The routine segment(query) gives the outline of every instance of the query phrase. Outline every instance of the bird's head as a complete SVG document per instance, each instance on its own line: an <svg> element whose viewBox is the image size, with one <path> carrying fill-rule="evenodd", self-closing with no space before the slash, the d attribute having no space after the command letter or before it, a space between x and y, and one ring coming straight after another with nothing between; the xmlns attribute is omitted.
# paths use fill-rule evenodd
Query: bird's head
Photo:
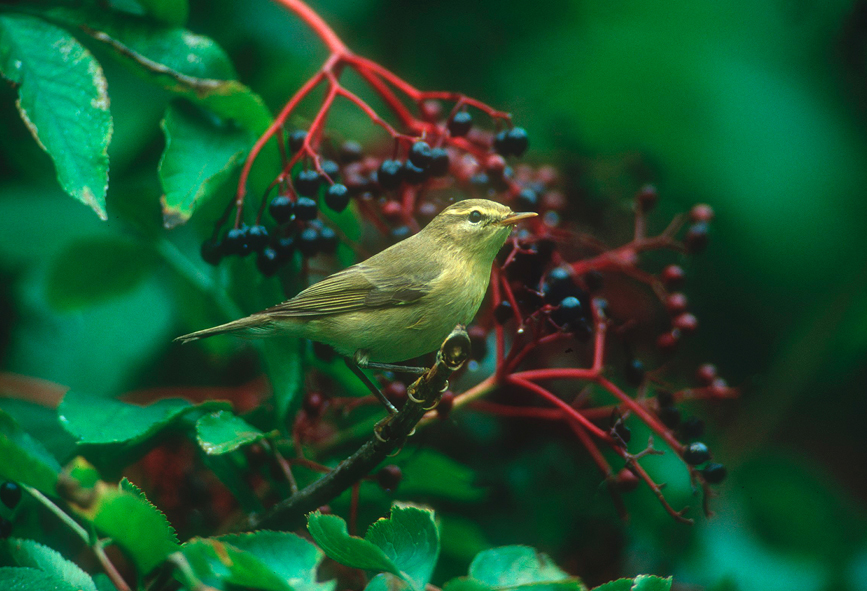
<svg viewBox="0 0 867 591"><path fill-rule="evenodd" d="M513 226L519 222L538 215L532 212L515 213L509 207L493 201L482 199L467 199L449 206L436 216L421 232L452 250L464 253L474 257L484 257L491 262L505 242Z"/></svg>

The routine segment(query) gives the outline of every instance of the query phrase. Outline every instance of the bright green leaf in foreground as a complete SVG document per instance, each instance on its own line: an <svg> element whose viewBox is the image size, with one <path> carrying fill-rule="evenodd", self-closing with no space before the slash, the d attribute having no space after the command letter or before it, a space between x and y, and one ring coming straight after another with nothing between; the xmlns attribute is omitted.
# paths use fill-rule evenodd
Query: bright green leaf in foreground
<svg viewBox="0 0 867 591"><path fill-rule="evenodd" d="M97 591L96 586L90 576L77 565L65 558L56 551L32 540L18 539L9 539L8 548L11 555L20 566L36 568L70 585L78 591Z"/></svg>
<svg viewBox="0 0 867 591"><path fill-rule="evenodd" d="M161 21L170 26L181 26L185 24L189 15L189 5L187 0L138 0L138 2L147 13L155 19Z"/></svg>
<svg viewBox="0 0 867 591"><path fill-rule="evenodd" d="M264 438L265 434L229 411L220 410L200 417L196 424L197 440L202 449L209 455L219 455L233 451L242 446L257 442Z"/></svg>
<svg viewBox="0 0 867 591"><path fill-rule="evenodd" d="M59 182L66 192L92 209L103 219L107 219L105 204L109 165L107 151L113 128L106 82L100 65L78 41L64 30L37 18L24 15L7 14L0 16L0 73L18 86L19 99L17 103L20 114L36 140L54 161Z"/></svg>
<svg viewBox="0 0 867 591"><path fill-rule="evenodd" d="M75 585L49 573L33 568L0 567L0 589L7 591L80 591Z"/></svg>
<svg viewBox="0 0 867 591"><path fill-rule="evenodd" d="M56 459L44 448L42 444L20 428L11 416L4 411L0 410L0 478L16 481L33 487L46 494L55 495L55 487L60 470L60 466Z"/></svg>
<svg viewBox="0 0 867 591"><path fill-rule="evenodd" d="M533 585L533 589L539 589L541 584L547 584L549 589L572 589L576 591L587 589L578 579L569 575L556 566L548 556L530 547L516 545L490 549L479 553L471 563L469 573L472 578L498 589L517 589L525 585Z"/></svg>
<svg viewBox="0 0 867 591"><path fill-rule="evenodd" d="M350 567L368 570L388 572L394 574L400 574L399 569L389 557L376 545L367 540L348 534L346 522L338 516L321 513L317 511L308 515L308 530L316 543L332 559Z"/></svg>
<svg viewBox="0 0 867 591"><path fill-rule="evenodd" d="M176 101L169 105L161 125L166 138L166 146L159 165L159 174L164 193L162 204L165 226L170 227L186 222L197 208L216 192L238 164L242 162L249 148L255 140L253 134L234 123L227 123L188 102Z"/></svg>
<svg viewBox="0 0 867 591"><path fill-rule="evenodd" d="M365 539L379 547L411 582L416 589L420 591L424 589L429 581L435 567L439 554L439 533L434 518L434 510L410 506L402 506L397 504L392 507L391 516L387 519L381 519L373 523L366 534Z"/></svg>
<svg viewBox="0 0 867 591"><path fill-rule="evenodd" d="M269 591L295 591L280 575L271 570L265 563L252 553L243 551L229 544L213 538L196 538L184 544L181 550L197 578L203 583L221 589L230 584L238 587Z"/></svg>
<svg viewBox="0 0 867 591"><path fill-rule="evenodd" d="M625 578L609 582L594 588L592 591L670 591L672 583L672 577L665 578L649 575L640 575L632 579Z"/></svg>

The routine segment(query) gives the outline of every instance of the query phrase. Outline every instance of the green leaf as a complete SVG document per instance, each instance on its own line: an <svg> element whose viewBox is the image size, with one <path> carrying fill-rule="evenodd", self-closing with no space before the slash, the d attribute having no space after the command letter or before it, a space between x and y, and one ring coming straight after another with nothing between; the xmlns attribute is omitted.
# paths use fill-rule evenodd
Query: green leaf
<svg viewBox="0 0 867 591"><path fill-rule="evenodd" d="M308 515L308 530L315 541L327 556L344 565L365 570L382 571L398 575L400 571L391 559L377 546L369 541L348 534L345 521L338 516L325 514L316 511Z"/></svg>
<svg viewBox="0 0 867 591"><path fill-rule="evenodd" d="M333 591L337 581L317 583L317 570L324 557L323 552L310 542L291 532L258 531L253 533L237 534L220 536L217 540L254 556L273 572L290 585L294 591Z"/></svg>
<svg viewBox="0 0 867 591"><path fill-rule="evenodd" d="M262 342L263 359L273 391L274 400L277 412L277 425L282 429L286 424L286 419L297 406L303 389L305 373L303 365L302 342L298 339L269 339Z"/></svg>
<svg viewBox="0 0 867 591"><path fill-rule="evenodd" d="M200 417L196 424L197 439L199 444L208 455L219 455L233 451L242 446L257 442L264 438L265 434L231 412L222 410Z"/></svg>
<svg viewBox="0 0 867 591"><path fill-rule="evenodd" d="M47 301L58 310L69 310L98 304L129 292L141 283L156 265L156 259L152 251L135 242L116 238L106 237L86 239L73 243L54 259L47 277Z"/></svg>
<svg viewBox="0 0 867 591"><path fill-rule="evenodd" d="M0 588L4 591L79 591L74 585L43 571L33 568L0 567Z"/></svg>
<svg viewBox="0 0 867 591"><path fill-rule="evenodd" d="M623 578L606 583L592 589L592 591L631 591L634 583L633 579Z"/></svg>
<svg viewBox="0 0 867 591"><path fill-rule="evenodd" d="M664 578L651 575L640 575L635 577L634 584L631 591L670 591L672 584L672 577Z"/></svg>
<svg viewBox="0 0 867 591"><path fill-rule="evenodd" d="M177 536L165 517L145 496L139 489L124 479L117 488L100 481L86 506L70 504L75 513L91 522L101 533L109 537L122 548L136 565L142 575L147 573L160 564L170 554L179 549Z"/></svg>
<svg viewBox="0 0 867 591"><path fill-rule="evenodd" d="M188 18L189 12L188 0L138 0L138 2L146 12L150 16L171 26L181 26L185 24Z"/></svg>
<svg viewBox="0 0 867 591"><path fill-rule="evenodd" d="M500 589L517 589L527 585L533 585L533 589L543 589L582 590L587 589L580 580L567 574L554 564L548 556L530 547L516 545L496 548L480 552L470 564L469 575L481 582Z"/></svg>
<svg viewBox="0 0 867 591"><path fill-rule="evenodd" d="M403 475L400 485L400 492L402 496L423 495L431 495L450 500L469 502L480 501L486 496L486 489L475 485L475 472L470 468L451 459L439 452L429 449L421 449L407 455L407 461L400 463Z"/></svg>
<svg viewBox="0 0 867 591"><path fill-rule="evenodd" d="M292 587L273 572L258 558L251 553L243 551L216 539L195 538L184 544L181 549L196 576L202 583L218 588L224 588L223 583L265 591L293 591Z"/></svg>
<svg viewBox="0 0 867 591"><path fill-rule="evenodd" d="M403 591L409 588L407 583L394 575L387 573L380 573L368 582L363 591Z"/></svg>
<svg viewBox="0 0 867 591"><path fill-rule="evenodd" d="M473 578L469 577L459 577L446 582L441 591L493 591L492 587Z"/></svg>
<svg viewBox="0 0 867 591"><path fill-rule="evenodd" d="M36 440L21 429L11 416L4 411L0 410L0 477L31 486L44 493L53 496L57 496L55 490L57 479L61 469L56 459Z"/></svg>
<svg viewBox="0 0 867 591"><path fill-rule="evenodd" d="M439 533L434 518L434 510L405 505L394 504L389 519L381 519L373 523L367 531L365 539L379 547L393 562L418 591L423 591L429 581L435 567L439 554Z"/></svg>
<svg viewBox="0 0 867 591"><path fill-rule="evenodd" d="M36 568L69 584L80 591L97 591L96 586L90 576L78 566L65 558L55 550L31 540L13 538L8 541L8 547L11 555L20 566Z"/></svg>
<svg viewBox="0 0 867 591"><path fill-rule="evenodd" d="M204 204L222 185L237 165L241 163L255 140L253 133L233 123L223 122L213 115L185 101L175 101L169 105L161 125L166 138L166 145L158 169L163 190L162 205L165 226L170 228L186 222L198 207Z"/></svg>
<svg viewBox="0 0 867 591"><path fill-rule="evenodd" d="M55 164L58 180L66 192L94 210L101 219L107 219L105 200L108 178L108 160L107 149L112 133L112 126L106 82L100 65L84 47L64 30L35 17L7 14L0 17L0 73L18 86L18 109L24 121L39 144L50 156Z"/></svg>

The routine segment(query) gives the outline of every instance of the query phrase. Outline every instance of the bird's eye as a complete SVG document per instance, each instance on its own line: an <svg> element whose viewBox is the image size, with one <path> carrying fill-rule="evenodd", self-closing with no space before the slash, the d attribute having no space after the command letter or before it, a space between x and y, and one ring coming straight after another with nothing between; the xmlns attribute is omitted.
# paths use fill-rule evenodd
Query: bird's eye
<svg viewBox="0 0 867 591"><path fill-rule="evenodd" d="M468 220L470 223L477 224L482 220L482 216L481 212L477 210L472 210L468 216Z"/></svg>

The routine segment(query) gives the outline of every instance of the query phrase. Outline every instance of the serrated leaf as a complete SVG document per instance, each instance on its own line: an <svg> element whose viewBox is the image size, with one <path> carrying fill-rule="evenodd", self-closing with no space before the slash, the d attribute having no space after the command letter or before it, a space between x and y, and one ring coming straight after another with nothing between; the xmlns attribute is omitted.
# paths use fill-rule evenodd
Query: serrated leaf
<svg viewBox="0 0 867 591"><path fill-rule="evenodd" d="M547 589L570 590L578 591L587 589L579 579L572 577L560 569L547 555L527 546L514 545L495 548L481 552L475 557L470 566L469 575L481 582L499 589L518 589L531 584L535 590Z"/></svg>
<svg viewBox="0 0 867 591"><path fill-rule="evenodd" d="M64 557L53 549L31 540L13 538L8 541L8 548L11 555L20 566L36 568L69 584L79 591L97 591L96 586L90 576L77 565Z"/></svg>
<svg viewBox="0 0 867 591"><path fill-rule="evenodd" d="M293 591L291 586L268 568L264 563L251 553L243 551L216 539L195 538L184 544L181 549L196 576L202 583L223 589L225 584L265 591Z"/></svg>
<svg viewBox="0 0 867 591"><path fill-rule="evenodd" d="M146 406L135 405L112 399L101 398L70 391L65 395L58 408L58 413L61 423L80 443L94 445L137 443L143 441L168 427L185 414L193 410L200 411L217 410L229 408L227 402L211 401L195 406L183 399L163 399Z"/></svg>
<svg viewBox="0 0 867 591"><path fill-rule="evenodd" d="M365 570L381 571L399 575L400 571L391 559L377 546L368 540L349 535L347 529L345 521L338 516L325 514L316 511L308 515L308 530L316 543L330 558L344 565Z"/></svg>
<svg viewBox="0 0 867 591"><path fill-rule="evenodd" d="M439 533L434 518L434 510L406 505L394 504L389 519L380 519L372 524L365 535L365 539L379 547L391 560L418 591L423 591L429 581L435 567L439 554Z"/></svg>
<svg viewBox="0 0 867 591"><path fill-rule="evenodd" d="M265 434L231 412L223 410L208 414L199 418L196 424L197 442L208 455L219 455L233 451L242 446L257 442L265 438Z"/></svg>
<svg viewBox="0 0 867 591"><path fill-rule="evenodd" d="M55 487L60 470L60 466L56 459L36 440L20 428L11 416L4 411L0 410L0 477L31 486L47 495L56 496Z"/></svg>
<svg viewBox="0 0 867 591"><path fill-rule="evenodd" d="M664 578L651 575L640 575L635 577L633 586L631 591L670 591L672 584L672 577Z"/></svg>
<svg viewBox="0 0 867 591"><path fill-rule="evenodd" d="M0 588L4 591L78 591L75 586L46 572L34 568L16 567L0 567Z"/></svg>
<svg viewBox="0 0 867 591"><path fill-rule="evenodd" d="M73 243L54 259L48 273L46 290L48 303L59 310L69 310L98 304L131 291L150 274L156 263L156 258L152 251L135 242L107 237L103 238L89 238Z"/></svg>
<svg viewBox="0 0 867 591"><path fill-rule="evenodd" d="M317 582L317 570L324 557L323 552L310 542L293 533L262 530L252 533L220 536L217 540L254 556L273 572L290 585L294 591L333 591L337 581Z"/></svg>
<svg viewBox="0 0 867 591"><path fill-rule="evenodd" d="M113 55L131 66L138 72L162 87L209 109L224 119L232 119L258 135L265 131L271 122L271 115L261 98L235 79L236 75L230 59L218 44L211 39L186 30L161 26L145 19L114 11L56 9L47 12L55 19L71 26L81 27L84 32L113 49Z"/></svg>
<svg viewBox="0 0 867 591"><path fill-rule="evenodd" d="M185 101L174 101L168 108L161 124L166 140L166 146L158 167L159 175L164 193L162 200L164 225L169 228L185 223L199 206L203 205L222 185L237 165L241 163L255 140L251 132L233 123L223 122L211 114Z"/></svg>
<svg viewBox="0 0 867 591"><path fill-rule="evenodd" d="M86 505L69 504L75 513L91 522L98 531L110 538L122 548L136 565L141 574L146 574L162 562L171 553L178 550L179 546L175 532L165 517L144 495L139 489L125 480L117 487L101 482L97 483Z"/></svg>
<svg viewBox="0 0 867 591"><path fill-rule="evenodd" d="M0 16L0 73L18 86L18 110L36 140L52 159L56 168L58 180L66 192L94 210L101 219L107 219L105 204L109 166L107 149L112 133L112 125L106 81L99 63L77 40L62 29L35 17L24 15L7 14Z"/></svg>
<svg viewBox="0 0 867 591"><path fill-rule="evenodd" d="M146 12L150 16L171 26L181 26L186 23L189 13L189 5L187 0L138 0L138 2Z"/></svg>
<svg viewBox="0 0 867 591"><path fill-rule="evenodd" d="M363 591L404 591L409 589L409 584L394 575L387 573L380 573L368 582Z"/></svg>
<svg viewBox="0 0 867 591"><path fill-rule="evenodd" d="M606 583L592 589L592 591L631 591L634 583L633 579L627 578L622 578Z"/></svg>

